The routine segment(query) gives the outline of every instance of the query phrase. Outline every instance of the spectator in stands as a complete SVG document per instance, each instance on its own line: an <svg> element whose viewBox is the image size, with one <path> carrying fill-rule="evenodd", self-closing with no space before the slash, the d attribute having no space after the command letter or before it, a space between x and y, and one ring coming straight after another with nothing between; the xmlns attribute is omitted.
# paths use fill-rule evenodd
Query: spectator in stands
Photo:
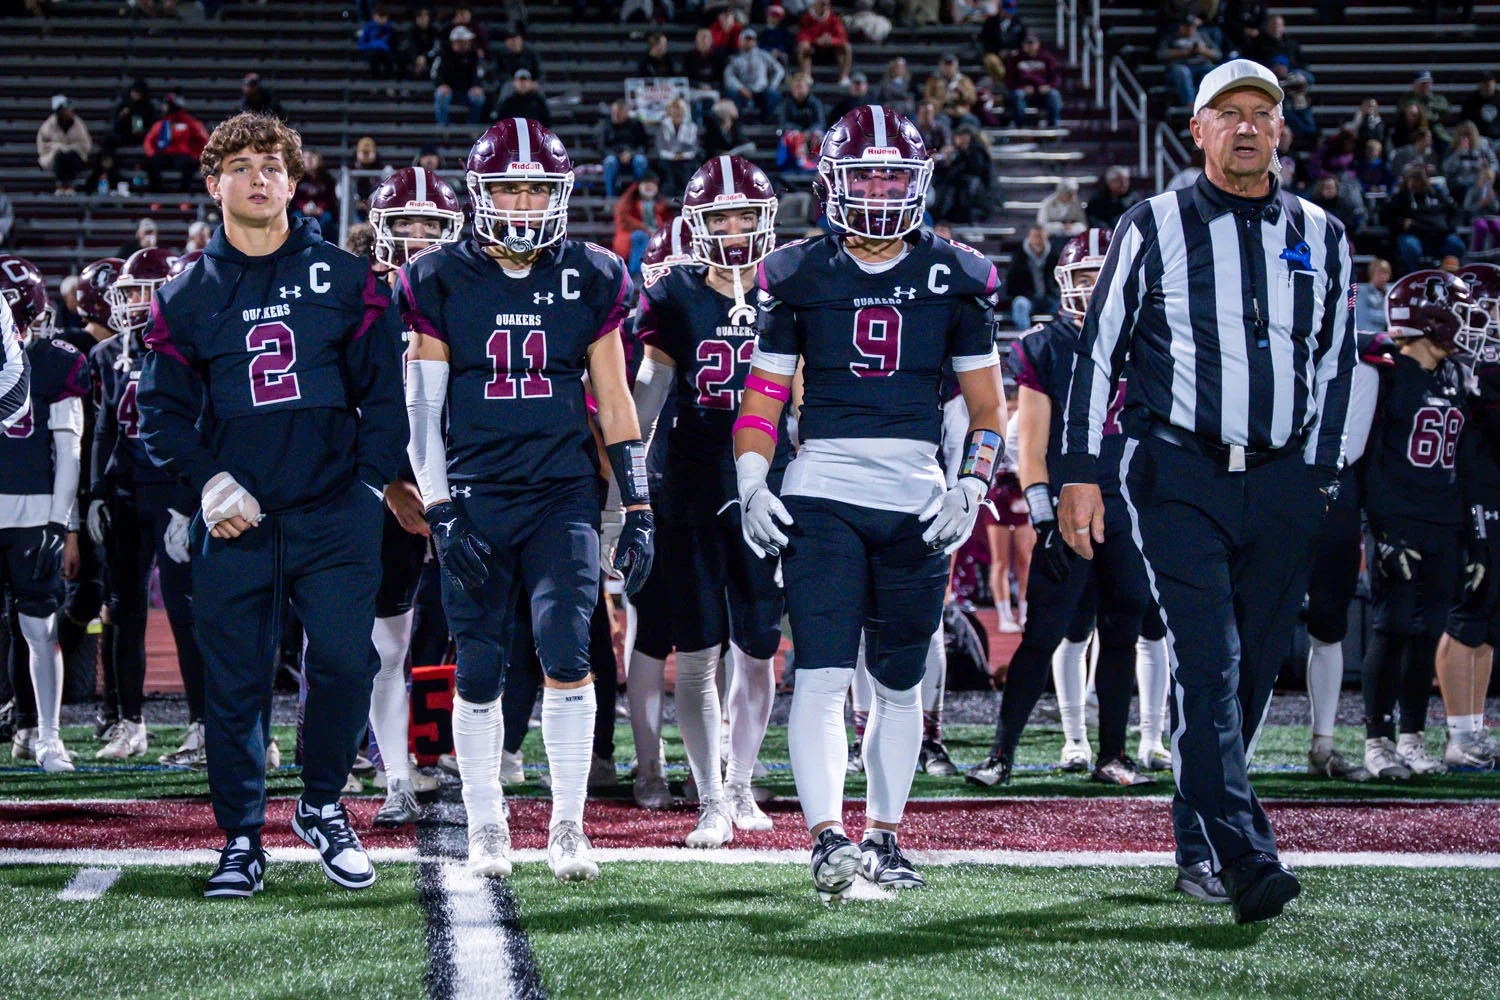
<svg viewBox="0 0 1500 1000"><path fill-rule="evenodd" d="M598 128L598 149L602 159L605 197L615 197L617 193L617 178L621 168L628 168L637 182L648 172L649 164L646 153L649 142L644 125L631 114L628 102L623 99L617 99L611 104L609 116L600 122Z"/></svg>
<svg viewBox="0 0 1500 1000"><path fill-rule="evenodd" d="M763 121L773 121L781 98L779 87L785 75L785 69L773 56L758 47L758 33L752 28L747 28L738 37L739 50L725 65L724 88L738 107L742 117L752 112Z"/></svg>
<svg viewBox="0 0 1500 1000"><path fill-rule="evenodd" d="M151 101L147 81L138 78L132 81L127 92L116 104L110 130L99 143L97 169L105 186L121 194L127 194L130 189L124 174L125 167L140 162L142 155L142 143L156 117L155 107Z"/></svg>
<svg viewBox="0 0 1500 1000"><path fill-rule="evenodd" d="M1413 166L1419 166L1430 172L1436 171L1438 164L1431 133L1427 129L1423 128L1413 132L1410 144L1396 149L1391 158L1390 167L1394 176L1404 178L1407 170Z"/></svg>
<svg viewBox="0 0 1500 1000"><path fill-rule="evenodd" d="M803 18L797 40L797 57L801 73L810 77L813 60L836 62L838 68L840 86L847 86L852 68L853 56L847 33L841 18L833 11L830 0L815 0Z"/></svg>
<svg viewBox="0 0 1500 1000"><path fill-rule="evenodd" d="M552 122L550 108L544 95L539 91L537 83L530 71L523 68L515 71L511 79L511 91L498 105L495 115L496 119L521 117L533 119L550 128Z"/></svg>
<svg viewBox="0 0 1500 1000"><path fill-rule="evenodd" d="M1167 77L1176 97L1176 103L1181 106L1191 106L1194 102L1198 86L1202 79L1221 59L1221 51L1199 32L1199 20L1190 15L1180 19L1174 32L1162 40L1157 51L1158 59L1167 64Z"/></svg>
<svg viewBox="0 0 1500 1000"><path fill-rule="evenodd" d="M898 20L904 25L913 26L936 25L940 23L940 15L941 5L940 0L898 0Z"/></svg>
<svg viewBox="0 0 1500 1000"><path fill-rule="evenodd" d="M323 232L332 235L337 225L338 212L337 179L324 166L320 152L312 148L303 148L304 174L297 183L291 202L292 213L317 221Z"/></svg>
<svg viewBox="0 0 1500 1000"><path fill-rule="evenodd" d="M372 10L371 19L362 29L357 44L357 49L368 60L373 78L379 80L397 79L401 75L399 61L399 40L394 26L390 22L389 13L384 4L376 4Z"/></svg>
<svg viewBox="0 0 1500 1000"><path fill-rule="evenodd" d="M1031 326L1033 313L1054 314L1059 307L1060 297L1054 275L1054 271L1062 244L1049 241L1046 231L1040 224L1030 228L1021 248L1013 257L1005 278L1004 295L1011 301L1011 318L1016 330L1026 330Z"/></svg>
<svg viewBox="0 0 1500 1000"><path fill-rule="evenodd" d="M1356 201L1350 189L1342 188L1338 177L1330 174L1325 174L1316 180L1306 197L1309 202L1321 208L1327 213L1343 222L1348 232L1352 233L1363 227L1365 214L1362 200Z"/></svg>
<svg viewBox="0 0 1500 1000"><path fill-rule="evenodd" d="M208 133L200 121L185 110L185 103L177 94L168 93L163 100L163 117L155 123L143 142L146 158L146 166L152 192L165 192L165 174L173 169L180 174L179 192L201 191L202 185L198 172L199 158L208 138Z"/></svg>
<svg viewBox="0 0 1500 1000"><path fill-rule="evenodd" d="M1415 134L1419 130L1430 131L1427 115L1422 106L1412 103L1404 103L1398 107L1395 123L1390 133L1388 147L1394 150L1410 145Z"/></svg>
<svg viewBox="0 0 1500 1000"><path fill-rule="evenodd" d="M203 251L209 243L212 233L212 229L207 223L200 220L196 220L189 224L187 232L187 240L181 252L185 254L197 251Z"/></svg>
<svg viewBox="0 0 1500 1000"><path fill-rule="evenodd" d="M883 43L889 36L893 27L891 20L875 9L876 0L855 0L856 11L847 20L846 25L850 38L878 45Z"/></svg>
<svg viewBox="0 0 1500 1000"><path fill-rule="evenodd" d="M1477 180L1481 170L1486 169L1493 171L1500 167L1490 146L1481 139L1477 126L1473 122L1464 120L1454 129L1454 141L1442 163L1442 173L1446 180L1448 191L1453 199L1461 205L1464 201L1468 190Z"/></svg>
<svg viewBox="0 0 1500 1000"><path fill-rule="evenodd" d="M1072 178L1063 178L1057 185L1054 191L1040 202L1037 214L1037 225L1041 226L1049 237L1062 242L1082 232L1087 228L1087 217L1083 206L1078 197L1078 182Z"/></svg>
<svg viewBox="0 0 1500 1000"><path fill-rule="evenodd" d="M449 24L448 36L451 45L453 28L462 26L473 34L473 50L481 61L488 63L490 51L490 39L488 31L482 22L476 21L471 8L462 4L454 8Z"/></svg>
<svg viewBox="0 0 1500 1000"><path fill-rule="evenodd" d="M412 161L412 165L433 172L441 172L443 165L442 156L435 145L428 144L421 147Z"/></svg>
<svg viewBox="0 0 1500 1000"><path fill-rule="evenodd" d="M888 63L882 80L875 86L872 102L888 107L910 117L913 110L913 83L906 59L902 57L896 57Z"/></svg>
<svg viewBox="0 0 1500 1000"><path fill-rule="evenodd" d="M1432 184L1423 165L1413 163L1402 175L1402 186L1389 200L1386 207L1386 225L1392 231L1397 255L1403 274L1418 269L1423 258L1436 259L1448 254L1463 255L1463 243L1454 230L1457 208L1450 197Z"/></svg>
<svg viewBox="0 0 1500 1000"><path fill-rule="evenodd" d="M660 175L662 187L672 199L679 197L699 162L699 129L689 114L686 102L680 98L674 98L666 105L666 113L656 127L656 139L657 171Z"/></svg>
<svg viewBox="0 0 1500 1000"><path fill-rule="evenodd" d="M718 92L722 84L724 67L727 61L713 46L713 37L709 28L701 28L695 33L694 48L684 58L683 73L692 89L695 112L695 117L703 117L707 108L718 99Z"/></svg>
<svg viewBox="0 0 1500 1000"><path fill-rule="evenodd" d="M1056 57L1042 48L1039 36L1028 32L1019 51L1008 60L1006 76L1013 127L1025 127L1028 104L1035 103L1045 106L1047 127L1054 129L1058 127L1063 102L1060 91L1061 81L1060 69Z"/></svg>
<svg viewBox="0 0 1500 1000"><path fill-rule="evenodd" d="M1390 141L1390 128L1381 115L1378 101L1374 97L1364 99L1359 109L1346 126L1354 132L1361 145L1372 139L1380 142L1383 147Z"/></svg>
<svg viewBox="0 0 1500 1000"><path fill-rule="evenodd" d="M63 305L57 312L56 321L65 338L69 339L84 331L85 322L79 312L77 297L78 277L74 275L67 275L58 285L58 295Z"/></svg>
<svg viewBox="0 0 1500 1000"><path fill-rule="evenodd" d="M369 199L380 185L394 170L388 165L382 166L377 145L373 137L367 135L360 138L356 144L354 170L362 172L353 178L356 199L355 210L356 216L360 219L366 218L369 210ZM376 173L363 173L372 171Z"/></svg>
<svg viewBox="0 0 1500 1000"><path fill-rule="evenodd" d="M1284 130L1291 133L1297 148L1304 151L1312 148L1317 142L1319 134L1309 94L1311 79L1302 72L1289 69L1284 56L1277 56L1272 67L1280 82L1284 92L1283 109Z"/></svg>
<svg viewBox="0 0 1500 1000"><path fill-rule="evenodd" d="M1490 166L1480 170L1475 182L1469 187L1462 208L1462 221L1472 226L1471 250L1476 253L1487 251L1500 245L1500 201L1495 188L1496 170Z"/></svg>
<svg viewBox="0 0 1500 1000"><path fill-rule="evenodd" d="M1392 273L1391 263L1383 258L1375 258L1368 264L1365 282L1358 284L1355 305L1355 326L1357 330L1379 332L1387 329L1387 322L1385 302Z"/></svg>
<svg viewBox="0 0 1500 1000"><path fill-rule="evenodd" d="M531 74L531 78L539 84L543 77L543 65L536 51L527 46L524 27L519 22L511 24L506 30L501 48L496 58L497 77L503 81L513 81L517 70L525 69ZM509 93L501 93L502 100Z"/></svg>
<svg viewBox="0 0 1500 1000"><path fill-rule="evenodd" d="M1353 129L1346 125L1327 137L1309 160L1309 175L1316 180L1326 176L1343 177L1354 173L1359 145L1356 134Z"/></svg>
<svg viewBox="0 0 1500 1000"><path fill-rule="evenodd" d="M1006 61L1013 54L1019 51L1026 36L1030 34L1018 11L1016 0L1003 0L996 12L986 19L980 29L979 41L984 69L997 87L1005 87L1007 78Z"/></svg>
<svg viewBox="0 0 1500 1000"><path fill-rule="evenodd" d="M161 17L166 18L177 18L177 0L128 0L127 6L133 15L151 18Z"/></svg>
<svg viewBox="0 0 1500 1000"><path fill-rule="evenodd" d="M999 5L993 0L950 0L948 12L949 16L949 22L955 25L963 25L983 22L994 10Z"/></svg>
<svg viewBox="0 0 1500 1000"><path fill-rule="evenodd" d="M1366 197L1383 199L1394 183L1394 176L1383 154L1383 145L1377 140L1371 139L1365 141L1355 169L1356 177Z"/></svg>
<svg viewBox="0 0 1500 1000"><path fill-rule="evenodd" d="M800 72L791 76L788 95L779 106L778 127L783 133L790 131L804 132L814 129L821 129L827 118L825 107L819 98L812 93L810 75Z"/></svg>
<svg viewBox="0 0 1500 1000"><path fill-rule="evenodd" d="M924 100L918 105L914 123L922 137L926 148L941 165L944 159L942 151L952 146L952 132L951 123L947 116L938 112L932 101Z"/></svg>
<svg viewBox="0 0 1500 1000"><path fill-rule="evenodd" d="M874 103L870 96L870 89L866 75L862 72L856 72L851 75L849 88L846 93L835 102L828 114L825 124L830 127L846 114L859 107Z"/></svg>
<svg viewBox="0 0 1500 1000"><path fill-rule="evenodd" d="M967 125L958 129L935 180L936 203L933 214L938 218L960 224L982 223L989 215L993 204L994 174L993 161L985 141L977 128Z"/></svg>
<svg viewBox="0 0 1500 1000"><path fill-rule="evenodd" d="M650 79L674 77L679 74L675 58L669 53L667 36L659 31L651 34L648 38L648 49L637 64L636 76Z"/></svg>
<svg viewBox="0 0 1500 1000"><path fill-rule="evenodd" d="M413 15L411 24L407 27L403 49L409 54L408 77L417 80L428 79L435 50L439 43L439 35L436 27L433 23L431 11L426 8L419 8Z"/></svg>
<svg viewBox="0 0 1500 1000"><path fill-rule="evenodd" d="M116 251L114 255L123 259L127 259L138 250L156 248L158 241L158 228L154 220L148 217L143 217L138 222L133 234L132 239L121 245Z"/></svg>
<svg viewBox="0 0 1500 1000"><path fill-rule="evenodd" d="M731 5L721 8L709 29L713 40L713 47L726 61L739 50L739 38L744 26L737 9Z"/></svg>
<svg viewBox="0 0 1500 1000"><path fill-rule="evenodd" d="M484 120L486 65L475 49L475 33L463 24L452 28L449 34L447 48L438 55L432 66L431 77L436 86L434 93L434 111L437 124L446 126L450 123L452 105L455 95L463 95L468 111L467 121L473 125Z"/></svg>
<svg viewBox="0 0 1500 1000"><path fill-rule="evenodd" d="M1223 39L1228 49L1227 58L1240 57L1253 58L1258 54L1256 50L1266 17L1265 5L1255 0L1227 0L1219 14Z"/></svg>
<svg viewBox="0 0 1500 1000"><path fill-rule="evenodd" d="M1301 71L1312 81L1312 77L1303 58L1299 43L1285 36L1285 18L1280 15L1272 15L1266 18L1252 51L1256 60L1269 67L1278 57L1286 59L1290 70Z"/></svg>
<svg viewBox="0 0 1500 1000"><path fill-rule="evenodd" d="M1127 166L1115 165L1107 169L1103 179L1090 195L1086 204L1086 219L1088 227L1113 230L1119 217L1141 200L1141 195L1131 189L1131 175Z"/></svg>
<svg viewBox="0 0 1500 1000"><path fill-rule="evenodd" d="M1410 95L1406 98L1405 103L1418 105L1425 113L1428 127L1431 131L1434 143L1440 152L1445 151L1451 142L1451 136L1445 124L1451 119L1453 110L1449 101L1443 96L1434 91L1432 72L1424 71L1417 75L1413 82Z"/></svg>
<svg viewBox="0 0 1500 1000"><path fill-rule="evenodd" d="M0 247L5 247L9 245L9 238L14 226L15 218L14 206L4 191L0 188Z"/></svg>
<svg viewBox="0 0 1500 1000"><path fill-rule="evenodd" d="M242 79L241 100L241 110L262 114L269 114L283 120L287 118L281 105L272 91L263 86L260 74L254 71L245 74Z"/></svg>
<svg viewBox="0 0 1500 1000"><path fill-rule="evenodd" d="M940 60L937 71L931 75L924 86L923 98L931 102L940 110L949 115L954 122L970 114L977 97L977 91L971 79L959 71L959 60L955 53L947 53Z"/></svg>
<svg viewBox="0 0 1500 1000"><path fill-rule="evenodd" d="M82 120L75 115L71 101L67 96L59 94L51 97L52 112L35 133L39 166L55 176L55 195L75 195L75 180L83 170L93 146L91 135Z"/></svg>
<svg viewBox="0 0 1500 1000"><path fill-rule="evenodd" d="M615 253L626 260L631 274L638 282L641 260L650 237L661 228L670 223L672 214L666 199L660 196L659 179L655 173L648 171L641 179L626 189L616 202L614 214L615 231L613 247Z"/></svg>
<svg viewBox="0 0 1500 1000"><path fill-rule="evenodd" d="M738 118L738 109L732 101L721 99L713 104L709 115L705 116L701 133L704 157L710 157L727 154L749 156L755 151L754 142L748 141Z"/></svg>
<svg viewBox="0 0 1500 1000"><path fill-rule="evenodd" d="M1465 98L1460 111L1460 117L1475 124L1483 138L1492 143L1500 139L1500 87L1497 87L1496 74L1492 71L1485 71L1481 76L1474 91Z"/></svg>
<svg viewBox="0 0 1500 1000"><path fill-rule="evenodd" d="M773 55L784 66L789 66L796 52L796 34L786 26L786 10L781 3L772 3L765 10L765 24L759 31L759 40L761 48Z"/></svg>

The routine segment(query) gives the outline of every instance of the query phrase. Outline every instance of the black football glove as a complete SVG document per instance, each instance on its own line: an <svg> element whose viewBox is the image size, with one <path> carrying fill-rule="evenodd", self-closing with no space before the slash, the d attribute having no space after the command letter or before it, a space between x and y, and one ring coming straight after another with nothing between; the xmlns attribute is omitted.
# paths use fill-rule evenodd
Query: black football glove
<svg viewBox="0 0 1500 1000"><path fill-rule="evenodd" d="M1066 580L1071 571L1071 564L1076 555L1066 543L1055 519L1046 519L1035 524L1036 540L1032 557L1033 565L1041 570L1042 574L1049 580L1056 583L1061 583Z"/></svg>
<svg viewBox="0 0 1500 1000"><path fill-rule="evenodd" d="M66 530L64 525L52 521L42 527L40 539L36 547L25 555L34 558L32 578L35 581L45 581L58 574L61 568Z"/></svg>
<svg viewBox="0 0 1500 1000"><path fill-rule="evenodd" d="M1388 579L1409 582L1414 578L1422 558L1420 551L1412 548L1402 539L1382 535L1377 537L1378 570Z"/></svg>
<svg viewBox="0 0 1500 1000"><path fill-rule="evenodd" d="M624 522L615 551L613 570L623 578L623 588L627 596L633 596L640 591L649 576L654 558L654 516L649 507L626 511Z"/></svg>
<svg viewBox="0 0 1500 1000"><path fill-rule="evenodd" d="M442 567L456 587L462 590L474 589L483 585L488 578L488 569L483 559L492 553L492 548L451 501L444 501L426 510L425 515Z"/></svg>
<svg viewBox="0 0 1500 1000"><path fill-rule="evenodd" d="M1477 504L1470 507L1470 521L1465 537L1462 552L1464 599L1466 603L1476 607L1488 607L1492 602L1495 585L1493 568L1489 566L1489 550L1484 508Z"/></svg>

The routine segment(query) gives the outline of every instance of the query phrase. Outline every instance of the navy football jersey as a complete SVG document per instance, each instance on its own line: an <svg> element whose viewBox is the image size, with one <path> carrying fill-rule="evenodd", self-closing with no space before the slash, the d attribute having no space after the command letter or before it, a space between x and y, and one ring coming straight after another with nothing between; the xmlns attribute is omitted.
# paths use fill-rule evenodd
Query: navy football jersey
<svg viewBox="0 0 1500 1000"><path fill-rule="evenodd" d="M1460 524L1465 516L1462 491L1457 474L1459 443L1466 421L1467 398L1462 367L1451 360L1440 362L1436 369L1428 372L1416 361L1400 353L1388 337L1360 338L1361 362L1374 366L1380 374L1380 389L1366 453L1364 494L1367 511L1373 522L1397 518L1444 526Z"/></svg>
<svg viewBox="0 0 1500 1000"><path fill-rule="evenodd" d="M128 365L121 365L123 339L118 334L95 345L90 355L90 369L93 382L94 427L90 477L90 487L95 496L101 496L106 481L115 488L129 490L135 486L174 482L175 478L158 468L150 461L140 437L140 414L138 392L145 349L142 343L133 344Z"/></svg>
<svg viewBox="0 0 1500 1000"><path fill-rule="evenodd" d="M86 400L89 394L89 377L86 359L75 347L63 340L35 338L25 349L30 365L30 408L13 424L0 432L0 495L21 496L52 495L54 479L54 444L51 432L50 411L52 405L74 397Z"/></svg>
<svg viewBox="0 0 1500 1000"><path fill-rule="evenodd" d="M471 240L436 247L419 254L402 269L397 293L404 319L414 330L445 342L450 352L446 439L448 480L455 482L479 482L523 489L541 488L555 481L597 476L600 463L589 426L583 383L589 345L604 336L617 336L630 304L631 283L622 260L610 251L590 244L566 241L541 255L526 274L513 277Z"/></svg>

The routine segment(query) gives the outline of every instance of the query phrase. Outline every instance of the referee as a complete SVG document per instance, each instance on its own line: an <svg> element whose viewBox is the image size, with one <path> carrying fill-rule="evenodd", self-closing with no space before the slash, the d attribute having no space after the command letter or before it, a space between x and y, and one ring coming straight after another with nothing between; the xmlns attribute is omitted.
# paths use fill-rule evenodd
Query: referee
<svg viewBox="0 0 1500 1000"><path fill-rule="evenodd" d="M1274 833L1248 781L1247 768L1304 593L1311 543L1340 466L1352 368L1355 363L1350 248L1341 223L1314 205L1280 189L1271 167L1283 124L1280 86L1267 68L1241 58L1208 73L1197 94L1190 132L1205 156L1204 174L1193 187L1152 197L1126 213L1117 225L1079 340L1064 425L1059 521L1070 546L1086 559L1103 538L1104 508L1096 478L1102 426L1122 368L1129 358L1122 490L1165 622L1172 672L1173 819L1181 890L1209 902L1232 902L1238 923L1274 918L1300 890L1298 880L1278 859Z"/></svg>

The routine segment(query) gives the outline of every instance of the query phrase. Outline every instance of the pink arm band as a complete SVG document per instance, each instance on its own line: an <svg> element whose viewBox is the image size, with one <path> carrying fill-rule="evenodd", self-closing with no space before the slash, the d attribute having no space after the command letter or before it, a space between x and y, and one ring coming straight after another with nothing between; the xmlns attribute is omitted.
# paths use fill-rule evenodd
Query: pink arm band
<svg viewBox="0 0 1500 1000"><path fill-rule="evenodd" d="M784 403L790 399L791 392L789 386L784 386L751 374L746 377L746 391L756 391L768 397Z"/></svg>
<svg viewBox="0 0 1500 1000"><path fill-rule="evenodd" d="M766 418L753 415L743 415L738 417L733 426L732 432L737 434L740 429L753 429L761 431L769 436L774 444L778 437L776 427Z"/></svg>

